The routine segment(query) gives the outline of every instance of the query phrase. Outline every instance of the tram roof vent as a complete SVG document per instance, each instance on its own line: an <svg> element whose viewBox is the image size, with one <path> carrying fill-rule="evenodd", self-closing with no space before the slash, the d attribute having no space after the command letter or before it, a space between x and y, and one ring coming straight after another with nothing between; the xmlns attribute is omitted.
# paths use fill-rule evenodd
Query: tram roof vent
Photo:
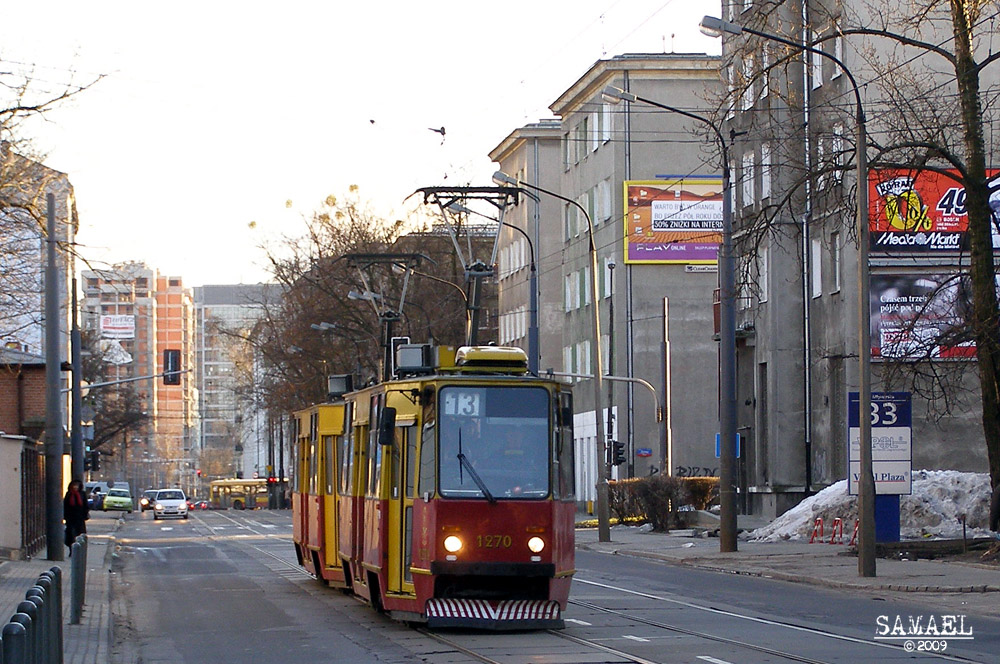
<svg viewBox="0 0 1000 664"><path fill-rule="evenodd" d="M456 366L461 370L474 370L504 373L522 374L527 372L527 356L524 350L514 347L486 346L466 346L458 349L455 359Z"/></svg>

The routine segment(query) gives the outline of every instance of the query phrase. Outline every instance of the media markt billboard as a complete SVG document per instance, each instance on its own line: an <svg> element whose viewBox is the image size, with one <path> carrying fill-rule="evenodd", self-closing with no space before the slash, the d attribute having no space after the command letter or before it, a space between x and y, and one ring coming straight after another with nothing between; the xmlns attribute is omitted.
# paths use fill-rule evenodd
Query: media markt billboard
<svg viewBox="0 0 1000 664"><path fill-rule="evenodd" d="M625 263L661 263L715 264L722 231L722 179L714 177L680 177L651 181L624 181L625 218L623 226L625 235Z"/></svg>
<svg viewBox="0 0 1000 664"><path fill-rule="evenodd" d="M923 170L901 169L871 169L869 173L869 224L871 236L871 252L886 254L930 254L944 252L968 251L967 229L968 219L965 204L966 193L957 170L950 170L945 173ZM990 206L996 219L1000 221L1000 190L996 190L990 198ZM987 169L987 178L1000 186L1000 169ZM993 249L1000 249L1000 235L994 222L993 231Z"/></svg>

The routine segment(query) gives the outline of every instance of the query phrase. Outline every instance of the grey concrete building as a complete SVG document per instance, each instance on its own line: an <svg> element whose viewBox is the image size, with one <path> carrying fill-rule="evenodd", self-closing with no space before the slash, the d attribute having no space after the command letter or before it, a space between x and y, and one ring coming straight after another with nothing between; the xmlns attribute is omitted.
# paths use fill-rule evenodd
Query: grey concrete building
<svg viewBox="0 0 1000 664"><path fill-rule="evenodd" d="M604 373L632 381L605 381L606 397L599 406L611 413L612 437L626 443L626 463L613 471L616 477L643 476L666 469L673 474L711 474L717 471L713 439L717 428L718 378L717 343L713 340L712 299L717 283L713 254L710 260L639 260L628 252L635 204L626 200L625 181L650 183L647 188L683 189L686 179L720 176L719 159L698 125L679 115L647 107L614 106L601 100L603 87L613 85L690 111L710 113L706 100L719 92L718 58L697 54L628 54L597 62L550 106L560 123L539 122L516 130L490 153L506 174L558 193L580 204L592 220L599 272L598 303L592 302L588 221L577 207L541 193L538 203L526 198L507 218L534 235L540 297L541 369L552 368L561 373L591 375L595 344L600 342ZM595 481L595 407L590 378L582 378L575 389L578 472L577 485L581 499L592 500ZM501 256L501 313L519 321L526 306L524 258L517 234L505 233ZM524 343L525 323L516 322L501 339ZM600 306L602 337L595 343L592 306ZM655 394L634 380L640 379L656 390Z"/></svg>
<svg viewBox="0 0 1000 664"><path fill-rule="evenodd" d="M275 295L277 287L267 284L240 284L236 285L205 285L194 289L196 327L197 381L199 386L201 427L196 455L200 458L203 481L220 477L234 477L238 472L249 479L256 471L260 477L267 477L269 442L274 433L268 426L267 412L260 407L252 386L258 368L251 345L247 341L269 298Z"/></svg>
<svg viewBox="0 0 1000 664"><path fill-rule="evenodd" d="M950 166L932 150L903 146L941 142L962 156L955 74L936 54L879 37L850 33L882 22L901 33L909 31L909 3L809 2L772 5L741 1L723 3L723 18L800 43L806 41L844 63L858 83L870 142L869 207L871 289L863 293L858 273L855 91L847 75L829 56L796 51L762 37L729 35L724 39L723 66L729 90L721 102L735 136L732 149L737 255L740 259L739 427L745 441L739 476L747 510L769 516L780 514L808 495L848 476L848 394L858 390L861 310L870 312L872 390L912 392L912 469L987 470L976 370L966 339L941 342L945 328L960 329L961 274L968 272L968 252L959 245L936 247L927 239L942 235L944 222L953 225L955 243L961 243L962 212L942 211L950 196L965 195L961 186L936 190L920 163L940 169ZM910 32L910 36L951 50L950 28L937 34ZM983 70L983 90L997 91L996 73ZM919 125L933 114L942 122L937 133ZM934 320L924 317L943 301L950 310ZM867 13L876 5L882 6L879 22ZM906 217L885 218L909 205ZM951 20L943 8L938 29ZM995 122L995 115L984 109L984 122Z"/></svg>

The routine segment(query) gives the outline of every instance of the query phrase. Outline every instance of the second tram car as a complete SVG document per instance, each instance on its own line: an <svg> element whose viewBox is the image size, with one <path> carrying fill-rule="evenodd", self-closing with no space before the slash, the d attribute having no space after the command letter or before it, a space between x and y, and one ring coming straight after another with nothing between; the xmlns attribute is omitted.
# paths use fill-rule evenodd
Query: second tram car
<svg viewBox="0 0 1000 664"><path fill-rule="evenodd" d="M296 471L293 488L294 538L298 562L323 582L348 589L396 619L441 627L520 629L561 627L574 569L574 467L571 388L557 381L528 375L525 355L520 349L487 346L455 349L408 344L398 349L397 372L400 378L354 391L331 394L332 401L297 412Z"/></svg>

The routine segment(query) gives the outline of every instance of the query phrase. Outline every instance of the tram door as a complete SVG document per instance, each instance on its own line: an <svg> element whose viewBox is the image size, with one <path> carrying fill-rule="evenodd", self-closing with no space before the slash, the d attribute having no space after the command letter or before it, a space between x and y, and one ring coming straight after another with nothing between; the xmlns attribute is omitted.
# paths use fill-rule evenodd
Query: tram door
<svg viewBox="0 0 1000 664"><path fill-rule="evenodd" d="M397 593L410 592L403 586L413 582L409 571L412 553L412 517L415 488L414 463L417 437L415 421L411 420L407 421L397 420L393 445L388 454L390 484L388 500L389 537L388 556L388 591Z"/></svg>

